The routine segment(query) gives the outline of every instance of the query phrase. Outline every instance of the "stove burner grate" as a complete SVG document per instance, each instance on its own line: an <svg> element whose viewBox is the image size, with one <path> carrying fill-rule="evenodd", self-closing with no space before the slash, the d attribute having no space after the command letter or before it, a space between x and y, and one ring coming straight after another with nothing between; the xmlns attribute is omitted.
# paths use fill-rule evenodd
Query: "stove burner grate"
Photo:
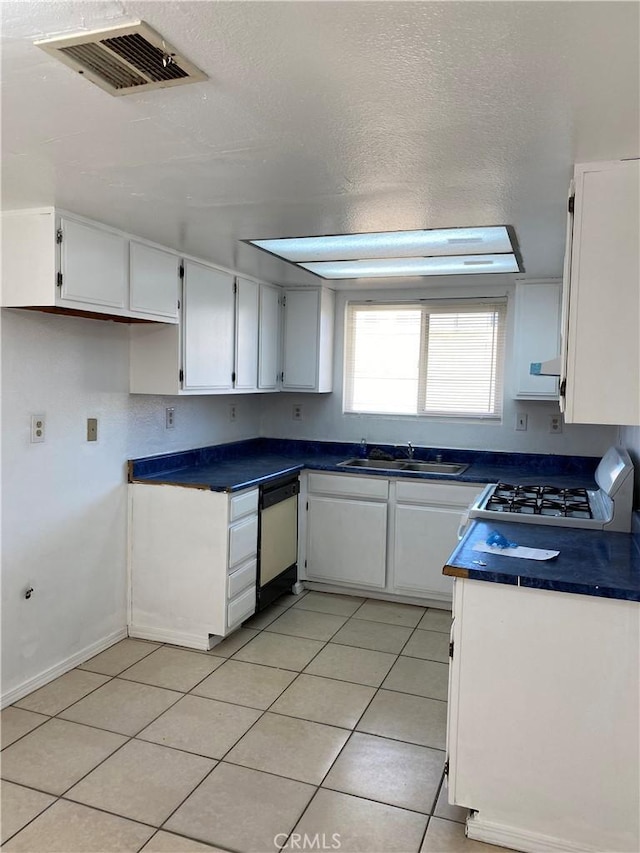
<svg viewBox="0 0 640 853"><path fill-rule="evenodd" d="M583 488L564 488L552 486L534 485L518 485L501 482L497 484L493 492L487 501L485 506L486 510L504 513L514 513L553 516L560 516L570 518L593 518L587 490Z"/></svg>

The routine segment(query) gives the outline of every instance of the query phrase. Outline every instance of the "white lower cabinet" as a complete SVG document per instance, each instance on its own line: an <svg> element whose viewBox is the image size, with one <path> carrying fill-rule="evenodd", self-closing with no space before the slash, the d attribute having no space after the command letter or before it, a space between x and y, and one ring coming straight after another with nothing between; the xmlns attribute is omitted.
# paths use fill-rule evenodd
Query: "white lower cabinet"
<svg viewBox="0 0 640 853"><path fill-rule="evenodd" d="M465 511L483 487L467 484L423 482L402 480L396 482L395 497L395 515L392 556L392 587L400 593L426 596L437 599L451 600L453 587L452 580L442 574L442 568L457 542L458 531Z"/></svg>
<svg viewBox="0 0 640 853"><path fill-rule="evenodd" d="M385 593L450 603L452 595L452 580L442 575L442 568L457 542L457 534L465 510L481 490L483 485L475 485L412 480L310 472L307 479L306 524L306 552L300 561L308 581L365 590L374 589Z"/></svg>
<svg viewBox="0 0 640 853"><path fill-rule="evenodd" d="M131 534L129 632L131 636L206 650L228 634L255 612L256 598L258 520L258 489L252 489L230 496L225 493L167 485L130 484Z"/></svg>
<svg viewBox="0 0 640 853"><path fill-rule="evenodd" d="M384 588L386 581L386 543L387 509L386 501L376 503L362 499L310 496L308 503L308 529L307 578L340 584Z"/></svg>
<svg viewBox="0 0 640 853"><path fill-rule="evenodd" d="M447 741L449 767L448 802L474 810L467 823L469 838L522 851L635 851L640 849L640 774L638 764L640 723L639 684L640 612L637 602L619 600L456 578L453 614L453 655L450 666Z"/></svg>
<svg viewBox="0 0 640 853"><path fill-rule="evenodd" d="M455 544L461 517L460 510L452 510L438 507L398 505L396 509L394 535L394 570L393 585L395 589L404 591L409 594L434 594L452 597L452 580L442 574L442 569Z"/></svg>

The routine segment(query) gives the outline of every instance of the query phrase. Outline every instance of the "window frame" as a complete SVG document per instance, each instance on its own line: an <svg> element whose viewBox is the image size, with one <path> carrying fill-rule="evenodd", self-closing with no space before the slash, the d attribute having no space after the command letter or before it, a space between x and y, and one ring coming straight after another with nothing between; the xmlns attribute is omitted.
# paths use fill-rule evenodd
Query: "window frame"
<svg viewBox="0 0 640 853"><path fill-rule="evenodd" d="M342 406L343 414L361 417L432 419L439 422L502 423L505 393L506 345L508 314L508 296L488 296L484 297L470 297L397 300L349 300L345 303ZM349 368L354 363L351 359L352 347L350 336L354 331L350 313L359 307L371 310L390 308L416 310L421 311L420 330L418 386L415 412L399 412L359 410L347 407L353 404L354 388L354 376L349 374ZM426 411L428 372L428 318L430 314L459 313L482 313L483 310L497 312L498 328L496 339L496 355L494 383L494 412Z"/></svg>

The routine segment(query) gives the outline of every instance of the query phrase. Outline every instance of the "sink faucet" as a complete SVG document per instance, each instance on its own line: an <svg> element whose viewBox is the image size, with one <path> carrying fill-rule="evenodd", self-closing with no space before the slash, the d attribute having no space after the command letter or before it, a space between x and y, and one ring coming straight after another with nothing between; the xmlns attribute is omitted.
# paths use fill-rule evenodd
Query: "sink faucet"
<svg viewBox="0 0 640 853"><path fill-rule="evenodd" d="M414 448L411 442L409 442L411 441L407 442L407 449L408 457L409 459L413 459L414 455Z"/></svg>

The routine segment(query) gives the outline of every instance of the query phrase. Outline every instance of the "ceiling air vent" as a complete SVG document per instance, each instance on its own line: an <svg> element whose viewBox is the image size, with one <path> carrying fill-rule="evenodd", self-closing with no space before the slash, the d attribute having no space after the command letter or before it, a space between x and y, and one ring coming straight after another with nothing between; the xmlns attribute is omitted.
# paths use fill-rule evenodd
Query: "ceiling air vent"
<svg viewBox="0 0 640 853"><path fill-rule="evenodd" d="M208 76L178 53L175 48L144 22L135 22L108 29L88 32L76 35L37 40L34 44L60 60L112 95L124 95L151 89L162 88L205 80Z"/></svg>

